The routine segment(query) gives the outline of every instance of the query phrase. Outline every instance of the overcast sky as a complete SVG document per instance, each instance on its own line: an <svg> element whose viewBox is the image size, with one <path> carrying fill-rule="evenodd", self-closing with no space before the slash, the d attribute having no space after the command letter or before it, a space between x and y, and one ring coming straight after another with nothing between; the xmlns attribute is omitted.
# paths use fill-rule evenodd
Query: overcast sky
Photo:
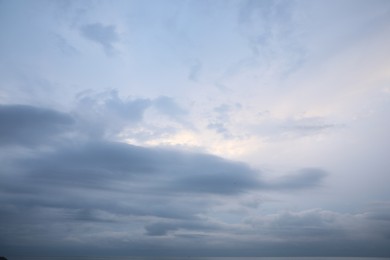
<svg viewBox="0 0 390 260"><path fill-rule="evenodd" d="M390 0L262 1L240 0L39 1L0 0L0 255L186 255L265 256L317 255L390 256Z"/></svg>

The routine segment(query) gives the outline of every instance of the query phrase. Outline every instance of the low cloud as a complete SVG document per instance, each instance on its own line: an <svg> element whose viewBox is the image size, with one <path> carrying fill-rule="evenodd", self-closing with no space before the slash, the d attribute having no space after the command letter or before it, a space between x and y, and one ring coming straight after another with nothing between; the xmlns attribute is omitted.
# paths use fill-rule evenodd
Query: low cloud
<svg viewBox="0 0 390 260"><path fill-rule="evenodd" d="M255 247L249 239L268 242L268 248L279 248L278 243L288 243L286 239L295 238L301 250L306 248L304 241L316 241L333 247L329 241L338 237L349 239L354 236L359 237L358 244L369 236L376 241L388 240L388 212L381 207L359 215L348 215L320 210L259 215L256 207L248 206L245 198L255 198L261 193L311 189L320 185L327 174L326 170L315 168L303 168L283 177L269 181L264 178L265 172L254 169L243 163L224 159L213 155L156 147L142 147L114 141L105 138L83 139L80 134L66 135L83 131L69 114L36 107L16 105L2 105L0 110L2 153L10 155L2 161L0 192L1 245L8 252L13 252L13 244L18 243L27 253L31 245L37 248L54 248L60 244L73 248L104 246L108 240L117 245L115 249L135 253L135 244L127 245L133 236L139 237L138 248L154 246L165 253L171 250L169 244L181 242L181 247L195 253L192 242L196 241L201 248L210 249L208 242L221 241L213 248L233 247L238 252L248 247L253 251ZM8 148L11 142L31 152L21 152ZM120 114L125 105L108 107ZM30 129L29 141L23 140L27 134L20 129ZM233 223L227 215L236 216Z"/></svg>
<svg viewBox="0 0 390 260"><path fill-rule="evenodd" d="M280 178L272 183L270 187L274 189L296 189L310 187L315 187L320 184L321 184L323 179L327 176L327 172L321 169L315 168L304 168Z"/></svg>
<svg viewBox="0 0 390 260"><path fill-rule="evenodd" d="M43 142L46 142L63 133L69 130L69 128L74 122L73 118L69 115L49 109L42 108L25 105L0 105L0 145L26 145L30 146L37 145Z"/></svg>
<svg viewBox="0 0 390 260"><path fill-rule="evenodd" d="M151 236L165 236L172 232L180 230L193 231L200 233L208 232L209 231L214 231L222 228L215 223L210 223L206 220L198 219L199 220L191 221L159 222L152 223L145 226L146 235Z"/></svg>
<svg viewBox="0 0 390 260"><path fill-rule="evenodd" d="M234 195L257 190L278 190L282 189L289 190L309 188L319 184L325 173L316 169L305 170L301 173L282 178L274 183L268 183L261 180L260 172L253 169L244 164L227 160L211 155L194 153L158 148L146 148L122 143L102 141L75 143L59 146L50 152L42 151L26 158L15 159L14 166L18 165L18 175L32 186L36 185L46 187L56 187L60 189L74 188L113 189L120 187L147 193L160 192L167 194L190 194L194 193L205 194Z"/></svg>

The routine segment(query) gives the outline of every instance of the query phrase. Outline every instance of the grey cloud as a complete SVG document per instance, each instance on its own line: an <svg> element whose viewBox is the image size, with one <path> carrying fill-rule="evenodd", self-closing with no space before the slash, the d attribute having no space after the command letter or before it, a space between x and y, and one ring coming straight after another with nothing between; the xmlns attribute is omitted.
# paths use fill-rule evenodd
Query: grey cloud
<svg viewBox="0 0 390 260"><path fill-rule="evenodd" d="M284 252L280 255L288 256L295 255L305 255L309 256L313 255L332 256L387 256L390 252L387 246L388 242L381 231L384 227L380 221L363 218L361 213L355 214L350 214L342 213L320 209L311 209L302 211L289 211L266 215L260 215L247 219L246 222L252 229L255 237L261 238L266 236L265 249L275 252ZM251 241L246 242L253 245L248 248L252 248L258 244ZM376 248L375 252L371 251L372 246ZM276 243L269 242L273 240L278 242ZM252 237L252 241L257 239Z"/></svg>
<svg viewBox="0 0 390 260"><path fill-rule="evenodd" d="M216 122L218 123L212 123L208 124L208 128L216 131L217 133L225 135L226 137L230 136L230 134L228 130L223 123Z"/></svg>
<svg viewBox="0 0 390 260"><path fill-rule="evenodd" d="M324 254L324 248L328 248L331 250L338 248L340 254L350 254L355 255L353 249L361 248L361 252L368 251L368 244L372 245L376 244L381 251L378 255L384 255L388 250L383 246L385 243L385 235L389 230L389 226L385 227L381 221L371 219L364 217L365 213L350 214L320 209L311 209L302 211L293 211L281 212L276 214L264 215L248 219L247 223L253 228L254 232L258 232L270 239L276 239L282 243L288 245L290 240L294 240L298 248L316 247L315 253Z"/></svg>
<svg viewBox="0 0 390 260"><path fill-rule="evenodd" d="M225 138L229 138L233 137L229 130L227 125L228 125L230 120L231 114L232 113L236 110L240 110L242 107L240 103L235 103L237 104L223 104L214 108L213 111L215 115L213 120L209 123L207 127L210 129L214 130L218 133L223 135Z"/></svg>
<svg viewBox="0 0 390 260"><path fill-rule="evenodd" d="M211 235L215 232L232 232L222 230L220 225L200 217L205 214L223 199L249 192L274 189L272 185L262 182L258 173L244 164L234 162L210 155L155 148L146 148L105 141L86 142L62 144L51 151L43 150L8 163L7 171L3 171L0 185L1 219L0 233L8 234L8 240L12 243L26 237L45 243L50 241L55 232L57 237L56 241L66 240L67 236L83 237L83 231L93 227L94 232L108 234L119 227L130 226L143 227L138 236L154 237L171 235L174 237L194 233L202 233ZM24 234L18 233L22 222L25 227ZM42 228L44 222L45 232L36 232ZM133 233L140 229L134 228ZM286 183L282 188L288 188ZM292 188L305 188L301 186Z"/></svg>
<svg viewBox="0 0 390 260"><path fill-rule="evenodd" d="M138 121L142 120L143 112L151 105L151 101L147 99L142 99L142 98L131 100L123 101L117 96L116 91L111 97L105 100L105 106L109 109L115 112L122 117L126 119L129 119L133 121Z"/></svg>
<svg viewBox="0 0 390 260"><path fill-rule="evenodd" d="M146 235L151 236L164 236L172 232L179 230L194 230L198 232L204 232L216 230L220 229L220 227L215 224L207 222L208 221L202 221L196 220L198 221L190 221L192 222L187 221L165 222L157 222L149 224L145 226Z"/></svg>
<svg viewBox="0 0 390 260"><path fill-rule="evenodd" d="M88 245L105 244L98 236L121 243L127 239L108 235L118 230L127 234L131 232L148 241L160 236L176 238L201 234L216 236L228 232L229 228L204 217L215 206L232 198L246 194L272 190L291 190L309 188L321 182L319 170L305 170L276 184L262 180L261 171L250 168L248 165L208 154L153 147L142 147L111 141L100 137L85 139L81 137L84 130L81 121L90 117L81 117L74 112L77 122L68 114L30 106L1 106L0 113L2 122L9 122L6 129L2 124L2 139L20 143L23 136L18 131L27 125L37 140L44 142L48 146L43 149L34 149L34 153L21 153L2 145L0 152L11 155L2 160L0 191L1 215L0 233L2 237L7 236L7 241L0 241L1 245L10 248L16 242L29 246L34 240L38 247L51 242L56 235L58 243L67 243L69 237L86 240ZM99 98L81 98L81 103L89 107L82 112L101 113L108 115L115 114L122 119L137 122L142 119L142 115L145 109L154 104L152 100L135 100L121 101L114 92ZM160 100L168 113L176 114L177 106L170 107L170 98ZM71 125L72 133L77 133L70 136L60 134L65 133ZM94 240L84 235L94 229ZM56 142L48 142L49 133ZM123 231L123 226L131 226L127 232Z"/></svg>
<svg viewBox="0 0 390 260"><path fill-rule="evenodd" d="M150 236L162 236L166 235L168 231L173 230L173 231L178 229L179 228L175 225L163 223L157 223L155 224L147 225L145 228L147 233L146 234Z"/></svg>
<svg viewBox="0 0 390 260"><path fill-rule="evenodd" d="M114 45L119 39L119 37L116 31L116 27L113 25L104 25L100 23L94 23L92 24L88 24L84 26L80 29L84 37L99 44L108 52L112 51L113 47L113 43Z"/></svg>
<svg viewBox="0 0 390 260"><path fill-rule="evenodd" d="M320 184L322 180L326 177L328 173L322 169L316 168L304 168L292 173L287 175L281 178L280 178L270 185L273 189L297 189L310 187L314 187Z"/></svg>
<svg viewBox="0 0 390 260"><path fill-rule="evenodd" d="M306 57L306 46L302 45L301 35L297 34L296 28L298 25L296 21L298 16L294 13L296 2L290 2L286 3L271 0L267 1L255 1L249 0L240 2L240 10L238 14L238 25L241 35L247 40L249 49L253 53L248 57L246 57L231 66L226 75L233 74L242 69L249 66L261 67L265 70L272 67L272 64L277 64L281 76L284 77L301 67Z"/></svg>
<svg viewBox="0 0 390 260"><path fill-rule="evenodd" d="M278 140L292 138L299 138L329 133L340 129L344 126L342 124L334 122L327 122L330 121L326 118L318 117L304 117L294 118L276 119L272 117L272 113L268 113L262 116L262 120L260 124L255 127L256 133L267 137L271 140Z"/></svg>
<svg viewBox="0 0 390 260"><path fill-rule="evenodd" d="M349 240L355 233L355 228L350 228L350 223L358 227L368 228L371 235L384 227L383 222L376 217L386 215L387 209L383 207L374 208L370 214L356 215L343 214L321 210L312 210L300 212L285 212L280 214L259 216L239 225L220 224L204 217L221 199L239 195L244 192L274 189L299 189L319 184L325 173L319 169L303 169L284 179L271 183L262 181L258 173L244 164L230 161L215 156L155 148L147 148L106 141L95 141L57 146L54 151L39 151L34 155L14 161L18 167L8 174L2 173L3 180L0 185L1 219L0 234L7 234L7 240L1 242L7 250L12 251L10 245L17 241L22 247L36 241L38 247L49 242L55 237L58 243L67 243L69 236L83 240L82 246L104 245L108 239L125 252L133 252L134 243L129 244L129 236L137 236L141 242L137 246L145 248L156 245L162 252L172 252L153 239L171 239L166 243L182 243L182 248L191 249L192 239L182 239L204 234L197 247L206 248L208 241L221 241L221 245L237 250L245 248L257 254L264 251L256 249L260 241L273 254L282 248L295 255L310 247L334 249L332 242L334 238L346 248L348 243L351 248L360 241ZM376 236L373 243L380 244L388 233L381 231L382 237ZM242 240L242 234L250 236L250 241ZM293 249L288 241L293 238L296 243ZM28 187L33 188L30 193L23 193ZM71 247L82 245L76 241ZM274 244L272 238L280 242Z"/></svg>
<svg viewBox="0 0 390 260"><path fill-rule="evenodd" d="M259 181L258 173L243 164L232 163L218 158L209 157L211 158L203 158L206 159L198 162L205 168L203 169L195 166L199 164L194 162L194 166L196 170L195 174L188 176L177 178L174 183L181 190L192 192L226 194L226 195L233 194L238 194L243 192L262 188L264 186L260 180Z"/></svg>
<svg viewBox="0 0 390 260"><path fill-rule="evenodd" d="M257 13L261 16L269 16L274 4L274 0L268 0L259 2L254 0L246 0L248 1L244 1L241 3L241 7L239 15L239 21L242 23L247 22L252 19L252 16L256 13Z"/></svg>
<svg viewBox="0 0 390 260"><path fill-rule="evenodd" d="M268 228L273 229L272 233L285 238L292 236L297 236L302 238L315 237L321 235L322 239L326 235L336 236L345 235L346 230L341 230L342 228L339 222L345 221L344 217L351 220L355 217L351 216L344 216L341 214L329 211L318 209L311 209L311 210L292 212L283 212L273 216L268 224Z"/></svg>
<svg viewBox="0 0 390 260"><path fill-rule="evenodd" d="M87 90L77 94L77 106L73 113L79 118L78 123L80 123L83 131L93 136L113 136L122 130L126 127L127 134L131 134L130 138L143 141L149 138L154 138L163 135L175 133L178 129L178 124L193 129L194 127L188 120L189 113L187 109L181 106L174 98L167 96L161 96L153 98L130 97L126 98L120 97L116 90L95 93L92 91ZM145 121L144 114L151 110L156 113L154 115L169 119L168 125L162 126L157 124L148 118ZM142 126L146 126L147 130L142 132ZM136 125L141 126L141 128L131 128Z"/></svg>
<svg viewBox="0 0 390 260"><path fill-rule="evenodd" d="M208 243L218 240L224 240L225 253L229 252L241 256L266 256L310 256L316 255L327 256L388 256L389 252L387 237L379 237L377 233L386 234L377 230L385 228L380 221L361 217L362 213L350 214L320 209L310 209L302 211L288 211L275 214L260 214L239 226L231 225L222 226L215 223L205 221L204 223L196 221L189 223L185 221L175 222L154 222L145 226L146 234L150 236L158 236L172 237L181 239L187 237L186 230L191 238L191 230L197 231L196 235L202 236L202 240ZM226 236L227 232L231 236L231 240ZM372 247L377 249L372 253ZM195 246L199 249L199 243ZM191 239L190 243L196 241Z"/></svg>
<svg viewBox="0 0 390 260"><path fill-rule="evenodd" d="M117 180L126 180L137 174L137 175L158 171L153 167L157 167L155 160L156 154L139 147L116 143L95 142L78 145L71 147L66 147L54 153L43 153L38 156L20 161L19 163L25 165L29 178L33 181L62 185L90 186L107 187L107 183Z"/></svg>
<svg viewBox="0 0 390 260"><path fill-rule="evenodd" d="M74 122L71 116L53 110L34 107L26 105L0 105L0 144L5 145L26 145L28 146L41 144L41 142L45 142L66 131Z"/></svg>
<svg viewBox="0 0 390 260"><path fill-rule="evenodd" d="M371 219L379 220L384 221L388 221L390 224L390 202L378 202L376 203L372 203L369 208L365 215L366 218Z"/></svg>
<svg viewBox="0 0 390 260"><path fill-rule="evenodd" d="M50 183L54 185L91 186L101 188L109 188L111 183L118 181L125 182L137 182L147 189L158 189L167 192L201 192L219 194L234 194L259 187L257 173L243 164L232 162L210 155L185 153L171 150L144 148L120 143L104 142L93 142L62 148L55 152L45 153L16 162L24 166L24 170L31 182Z"/></svg>
<svg viewBox="0 0 390 260"><path fill-rule="evenodd" d="M145 111L152 105L152 100L143 98L133 98L123 99L119 97L117 91L113 90L100 93L91 93L88 91L78 94L77 99L77 106L73 113L78 119L78 126L83 134L99 138L106 135L111 136L116 134L122 130L124 126L137 124L142 122Z"/></svg>
<svg viewBox="0 0 390 260"><path fill-rule="evenodd" d="M319 237L322 239L327 238L327 239L345 237L347 232L343 226L337 221L344 216L335 213L321 210L310 210L302 212L286 212L279 215L269 224L273 234L286 239L290 237L305 239L315 239Z"/></svg>
<svg viewBox="0 0 390 260"><path fill-rule="evenodd" d="M29 183L26 187L18 187L13 183L4 182L8 189L27 190L34 188L34 186L48 185L59 189L76 188L84 188L104 190L120 189L125 192L161 192L167 194L187 194L196 193L201 194L234 195L257 190L292 190L309 188L318 185L327 174L321 169L303 169L296 173L272 182L265 182L261 179L260 172L250 168L245 164L229 161L212 155L191 153L157 148L146 148L120 143L101 141L72 143L58 147L53 151L46 152L42 151L26 158L17 159L9 168L16 170L22 179L22 184Z"/></svg>
<svg viewBox="0 0 390 260"><path fill-rule="evenodd" d="M190 71L188 76L188 80L189 79L193 81L197 81L199 77L200 72L202 68L202 64L199 60L195 60L191 63L190 67Z"/></svg>
<svg viewBox="0 0 390 260"><path fill-rule="evenodd" d="M289 176L274 183L267 183L261 180L258 172L241 163L234 162L210 155L184 152L173 150L157 148L146 148L120 143L98 140L92 141L72 140L62 136L63 142L46 151L38 151L33 155L12 160L7 163L8 171L18 171L22 178L30 178L31 183L38 182L50 183L54 185L68 185L86 187L109 187L110 183L118 181L129 181L146 182L146 178L151 178L144 187L181 192L193 192L223 194L236 194L250 190L263 189L300 189L317 185L326 174L321 169L304 169L294 175ZM54 136L67 130L68 125L73 123L73 119L69 115L50 110L26 106L4 106L0 107L1 130L2 143L16 142L20 143L29 142L46 141L49 134ZM128 107L132 107L138 101L118 105L116 99L112 99L116 105L110 105L113 109L125 112ZM129 116L137 119L140 112L135 116ZM77 135L72 137L78 139Z"/></svg>
<svg viewBox="0 0 390 260"><path fill-rule="evenodd" d="M142 125L145 112L153 108L161 115L166 116L176 122L191 128L193 126L186 120L185 116L188 115L188 111L181 107L173 98L166 96L161 96L154 99L142 98L121 98L116 90L112 90L100 93L93 93L86 91L78 95L78 105L74 113L79 119L83 131L88 133L93 136L115 135L122 130L126 126ZM147 133L133 132L132 138L138 137L142 139L156 135L160 132L164 133L176 131L174 127L154 127L149 122L148 127L149 131ZM131 133L131 129L128 129Z"/></svg>
<svg viewBox="0 0 390 260"><path fill-rule="evenodd" d="M232 105L226 104L222 104L222 105L215 107L214 110L216 112L217 116L217 120L219 120L224 121L229 120L229 115L232 111L234 107ZM241 107L240 104L236 104L235 108L239 108Z"/></svg>
<svg viewBox="0 0 390 260"><path fill-rule="evenodd" d="M160 96L153 101L153 105L157 108L158 111L169 116L176 118L186 115L188 112L177 104L173 98L165 96Z"/></svg>
<svg viewBox="0 0 390 260"><path fill-rule="evenodd" d="M142 98L124 99L120 98L116 90L112 90L110 91L104 92L96 94L87 93L80 93L78 96L79 109L83 109L94 112L98 115L103 115L109 113L110 116L118 116L124 119L134 122L141 121L144 113L147 108L152 104L151 100Z"/></svg>
<svg viewBox="0 0 390 260"><path fill-rule="evenodd" d="M236 193L238 189L245 190L248 186L245 182L245 172L240 177L242 171L247 171L245 167L208 155L185 153L160 149L143 148L120 143L104 142L94 142L77 144L73 143L59 147L54 151L37 151L34 155L8 162L8 168L3 168L0 188L2 205L12 207L17 214L28 209L40 208L45 209L57 208L71 211L79 209L83 209L76 219L85 218L93 222L98 219L93 214L97 209L121 215L144 216L151 216L159 218L180 218L191 219L208 208L209 202L189 196L196 189L199 193L221 195L221 188L226 195ZM214 191L211 185L204 191L190 185L186 186L176 182L176 178L185 180L192 179L197 181L196 174L208 172L209 178L218 180L218 186ZM225 181L222 171L226 171L232 167L236 167L236 179L238 188L230 185L229 180ZM198 181L197 185L202 185L202 181ZM89 214L79 215L84 212Z"/></svg>
<svg viewBox="0 0 390 260"><path fill-rule="evenodd" d="M51 35L54 42L58 48L63 54L68 55L75 55L79 53L77 49L68 42L64 37L59 34L54 33Z"/></svg>
<svg viewBox="0 0 390 260"><path fill-rule="evenodd" d="M282 127L284 128L284 131L289 132L295 133L301 135L309 135L318 133L334 128L338 127L339 125L327 123L324 118L312 117L304 117L306 118L296 119L290 119L286 121Z"/></svg>

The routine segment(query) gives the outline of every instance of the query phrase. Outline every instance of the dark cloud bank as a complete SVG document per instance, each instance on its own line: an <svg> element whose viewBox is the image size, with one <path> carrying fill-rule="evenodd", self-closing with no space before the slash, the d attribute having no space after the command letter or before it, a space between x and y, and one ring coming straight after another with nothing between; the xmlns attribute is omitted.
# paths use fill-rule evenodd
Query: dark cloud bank
<svg viewBox="0 0 390 260"><path fill-rule="evenodd" d="M42 255L64 254L151 255L350 255L390 255L388 248L390 235L388 205L383 205L363 214L344 214L317 209L313 210L262 215L243 203L237 203L238 199L247 196L257 196L263 192L291 192L313 188L321 184L327 172L316 168L303 168L285 177L271 181L265 181L261 172L241 163L208 154L153 147L143 147L112 141L102 137L86 138L86 128L81 121L86 118L43 108L23 105L0 105L0 178L0 242L1 254ZM124 104L112 99L108 106L120 114L142 105L138 112L130 117L136 121L142 120L142 112L151 104L143 99ZM229 211L216 211L218 207L238 207L244 210L237 215L242 219L233 225L221 215ZM163 109L163 113L184 113L168 98L161 98L155 103Z"/></svg>

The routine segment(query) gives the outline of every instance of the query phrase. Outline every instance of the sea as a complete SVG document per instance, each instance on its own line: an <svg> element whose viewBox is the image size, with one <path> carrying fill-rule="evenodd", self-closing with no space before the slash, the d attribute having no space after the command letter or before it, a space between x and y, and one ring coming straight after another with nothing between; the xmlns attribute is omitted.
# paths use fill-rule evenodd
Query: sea
<svg viewBox="0 0 390 260"><path fill-rule="evenodd" d="M115 257L108 257L110 256L101 257L48 257L13 257L10 256L6 258L9 260L379 260L390 259L390 258L378 257Z"/></svg>

